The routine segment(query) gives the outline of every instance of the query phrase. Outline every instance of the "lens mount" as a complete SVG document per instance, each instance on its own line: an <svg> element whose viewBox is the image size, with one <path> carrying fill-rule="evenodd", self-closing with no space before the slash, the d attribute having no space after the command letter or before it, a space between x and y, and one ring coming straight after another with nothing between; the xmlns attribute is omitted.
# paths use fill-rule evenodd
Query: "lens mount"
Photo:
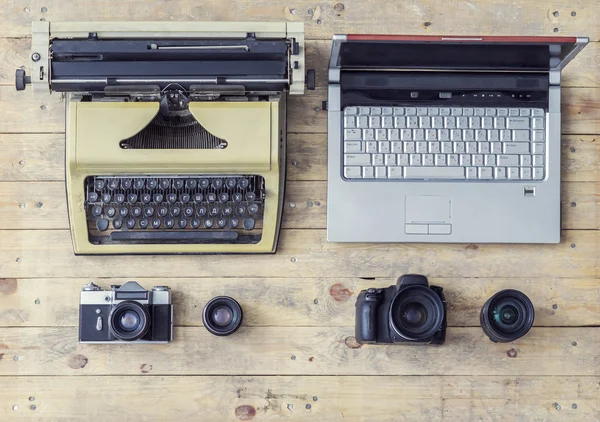
<svg viewBox="0 0 600 422"><path fill-rule="evenodd" d="M429 340L438 331L442 324L444 319L444 308L442 300L431 288L420 285L413 285L401 289L391 303L389 314L390 327L400 336L407 340L414 341L422 341Z"/></svg>
<svg viewBox="0 0 600 422"><path fill-rule="evenodd" d="M482 309L480 315L480 320L481 326L485 334L494 342L511 342L525 335L533 325L535 313L533 305L527 296L518 290L508 289L497 293L487 300Z"/></svg>
<svg viewBox="0 0 600 422"><path fill-rule="evenodd" d="M113 336L120 340L127 341L134 341L143 337L148 331L150 324L150 316L147 308L137 302L131 301L124 301L113 307L109 315L109 329Z"/></svg>
<svg viewBox="0 0 600 422"><path fill-rule="evenodd" d="M202 315L202 320L204 325L209 332L218 336L227 336L234 333L241 325L243 318L243 312L238 302L232 298L227 296L218 296L209 301L204 308Z"/></svg>

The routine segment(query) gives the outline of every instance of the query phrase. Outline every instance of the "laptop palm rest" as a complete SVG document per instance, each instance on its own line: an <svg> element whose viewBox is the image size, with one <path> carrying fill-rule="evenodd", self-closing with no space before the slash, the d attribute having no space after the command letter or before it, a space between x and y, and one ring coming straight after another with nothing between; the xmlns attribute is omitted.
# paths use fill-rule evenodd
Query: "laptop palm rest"
<svg viewBox="0 0 600 422"><path fill-rule="evenodd" d="M441 196L429 195L427 196L406 196L405 201L405 230L406 234L414 234L449 235L452 231L452 197L448 196Z"/></svg>

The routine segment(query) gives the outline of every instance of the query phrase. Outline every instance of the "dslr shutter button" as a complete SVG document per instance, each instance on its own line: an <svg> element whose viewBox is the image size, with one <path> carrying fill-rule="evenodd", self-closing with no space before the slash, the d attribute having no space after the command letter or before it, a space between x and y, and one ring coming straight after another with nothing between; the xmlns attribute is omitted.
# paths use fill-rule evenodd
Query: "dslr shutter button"
<svg viewBox="0 0 600 422"><path fill-rule="evenodd" d="M102 289L97 285L91 282L88 284L84 285L82 290L85 291L98 291Z"/></svg>
<svg viewBox="0 0 600 422"><path fill-rule="evenodd" d="M370 293L374 293L377 291L373 288L370 288L366 290L368 291L366 292Z"/></svg>

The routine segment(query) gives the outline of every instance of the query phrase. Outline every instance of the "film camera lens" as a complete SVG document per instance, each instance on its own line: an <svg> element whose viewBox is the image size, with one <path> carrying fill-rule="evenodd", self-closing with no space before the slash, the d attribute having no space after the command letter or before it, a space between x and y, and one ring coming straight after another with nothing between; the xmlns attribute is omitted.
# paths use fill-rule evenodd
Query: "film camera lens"
<svg viewBox="0 0 600 422"><path fill-rule="evenodd" d="M410 286L401 290L394 299L390 308L390 319L393 329L402 337L408 340L417 341L431 338L440 328L442 324L444 316L444 309L442 301L439 296L428 287L422 286Z"/></svg>
<svg viewBox="0 0 600 422"><path fill-rule="evenodd" d="M226 336L232 334L240 327L243 317L243 313L241 308L237 301L230 297L224 296L220 296L212 299L208 302L203 311L202 317L203 323L207 330L211 333L218 336Z"/></svg>
<svg viewBox="0 0 600 422"><path fill-rule="evenodd" d="M511 342L525 335L530 329L534 321L534 308L528 297L520 291L508 289L497 293L487 300L482 309L480 315L480 320L481 326L485 334L494 342Z"/></svg>
<svg viewBox="0 0 600 422"><path fill-rule="evenodd" d="M149 326L150 317L147 308L136 302L125 301L120 303L113 308L109 316L110 331L117 339L125 341L134 341L139 339L147 333Z"/></svg>

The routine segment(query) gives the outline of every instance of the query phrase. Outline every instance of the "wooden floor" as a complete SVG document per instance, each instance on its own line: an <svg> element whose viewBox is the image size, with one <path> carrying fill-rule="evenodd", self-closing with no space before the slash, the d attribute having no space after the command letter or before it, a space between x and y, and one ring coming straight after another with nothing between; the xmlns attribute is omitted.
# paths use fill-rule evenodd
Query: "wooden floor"
<svg viewBox="0 0 600 422"><path fill-rule="evenodd" d="M51 421L236 421L240 420L355 421L600 421L600 43L600 0L492 0L314 1L130 0L1 0L0 13L0 421L30 418ZM18 94L14 88L14 68L30 65L30 21L37 20L283 20L305 21L308 65L318 68L318 90L292 101L289 122L288 188L279 253L271 256L76 257L72 254L64 191L64 107L59 94L34 98L30 90ZM319 108L326 97L326 67L332 34L350 32L427 34L588 35L593 41L564 72L563 121L562 242L558 245L339 245L326 242L326 113ZM354 339L354 302L360 289L386 286L405 272L423 273L445 288L449 305L448 339L444 347L359 346ZM90 279L105 286L133 278L146 286L165 283L173 288L176 311L175 341L170 345L144 346L78 345L78 291ZM524 290L536 307L535 326L527 336L512 344L494 344L487 340L479 326L479 308L496 291L508 287ZM215 338L202 327L201 310L208 299L223 293L238 298L245 312L244 326L230 338Z"/></svg>

